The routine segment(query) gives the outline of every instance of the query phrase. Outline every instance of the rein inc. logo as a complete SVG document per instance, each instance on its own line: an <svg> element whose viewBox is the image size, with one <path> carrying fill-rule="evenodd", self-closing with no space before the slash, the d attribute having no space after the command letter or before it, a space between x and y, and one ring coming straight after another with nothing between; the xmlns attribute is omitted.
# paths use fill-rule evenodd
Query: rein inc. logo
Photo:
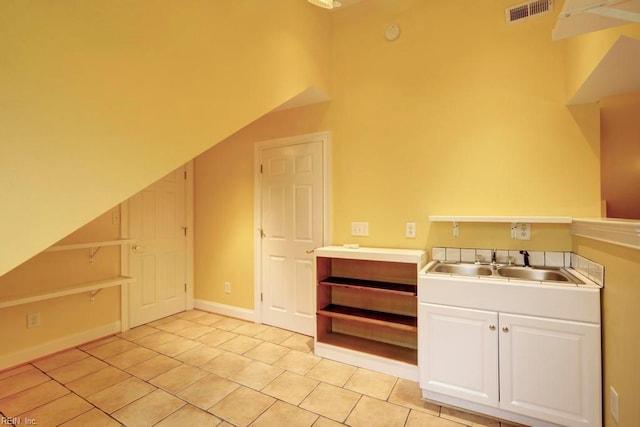
<svg viewBox="0 0 640 427"><path fill-rule="evenodd" d="M38 425L37 420L33 418L13 417L7 417L0 413L0 425L18 426L21 425Z"/></svg>

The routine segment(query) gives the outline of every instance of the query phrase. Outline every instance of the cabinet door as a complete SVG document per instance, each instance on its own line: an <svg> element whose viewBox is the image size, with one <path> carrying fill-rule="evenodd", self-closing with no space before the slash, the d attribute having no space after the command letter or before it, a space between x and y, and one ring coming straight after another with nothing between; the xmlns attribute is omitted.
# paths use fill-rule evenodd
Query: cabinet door
<svg viewBox="0 0 640 427"><path fill-rule="evenodd" d="M474 402L494 406L498 406L498 333L497 329L498 315L494 312L419 303L419 375L421 388Z"/></svg>
<svg viewBox="0 0 640 427"><path fill-rule="evenodd" d="M507 410L567 426L600 426L601 418L600 343L600 329L598 325L534 317L500 314L500 407Z"/></svg>

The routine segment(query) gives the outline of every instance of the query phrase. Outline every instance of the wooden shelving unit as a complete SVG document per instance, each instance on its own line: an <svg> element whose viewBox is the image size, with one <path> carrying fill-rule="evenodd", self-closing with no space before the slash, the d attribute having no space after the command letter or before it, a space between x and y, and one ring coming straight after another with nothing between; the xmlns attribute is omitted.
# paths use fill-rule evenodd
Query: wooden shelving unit
<svg viewBox="0 0 640 427"><path fill-rule="evenodd" d="M425 252L421 250L369 248L352 249L333 246L316 250L317 281L316 354L321 356L413 380L417 380L417 272L426 262Z"/></svg>

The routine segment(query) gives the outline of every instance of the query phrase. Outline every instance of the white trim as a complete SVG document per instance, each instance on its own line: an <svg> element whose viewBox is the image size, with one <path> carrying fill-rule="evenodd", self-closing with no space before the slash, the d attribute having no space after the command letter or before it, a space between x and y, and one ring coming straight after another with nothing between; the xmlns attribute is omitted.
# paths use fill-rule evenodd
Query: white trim
<svg viewBox="0 0 640 427"><path fill-rule="evenodd" d="M129 283L122 285L120 289L120 300L121 332L124 332L130 329L129 298ZM129 204L126 202L120 204L120 237L127 240L129 236ZM120 245L120 270L122 275L128 276L130 271L129 267L130 245Z"/></svg>
<svg viewBox="0 0 640 427"><path fill-rule="evenodd" d="M586 218L582 219L575 218L571 227L571 234L592 239L635 249L640 249L640 221L636 220L606 219L593 218L593 219Z"/></svg>
<svg viewBox="0 0 640 427"><path fill-rule="evenodd" d="M0 370L24 363L64 350L78 346L91 341L115 334L119 333L121 329L121 324L119 320L106 325L49 341L11 353L6 355L0 356Z"/></svg>
<svg viewBox="0 0 640 427"><path fill-rule="evenodd" d="M573 221L571 217L538 216L450 216L435 216L431 215L427 218L432 222L486 222L509 223L562 223L569 224Z"/></svg>
<svg viewBox="0 0 640 427"><path fill-rule="evenodd" d="M257 322L255 318L255 311L243 308L217 303L217 302L195 299L194 302L194 308L197 309L213 313L244 320Z"/></svg>
<svg viewBox="0 0 640 427"><path fill-rule="evenodd" d="M187 286L186 305L186 310L190 310L194 308L194 236L195 232L194 225L194 162L192 160L185 164L186 178L186 193L185 197L186 207L186 224L187 228L186 251L186 276L185 278Z"/></svg>
<svg viewBox="0 0 640 427"><path fill-rule="evenodd" d="M262 242L260 230L262 222L261 199L261 176L260 169L263 150L297 144L307 143L315 139L322 141L323 157L323 242L322 246L331 244L332 239L331 230L331 185L332 181L331 170L331 131L326 131L315 133L307 134L284 138L256 142L254 150L254 230L255 234L254 241L254 310L256 323L262 323L261 282L261 276L262 266L261 262Z"/></svg>

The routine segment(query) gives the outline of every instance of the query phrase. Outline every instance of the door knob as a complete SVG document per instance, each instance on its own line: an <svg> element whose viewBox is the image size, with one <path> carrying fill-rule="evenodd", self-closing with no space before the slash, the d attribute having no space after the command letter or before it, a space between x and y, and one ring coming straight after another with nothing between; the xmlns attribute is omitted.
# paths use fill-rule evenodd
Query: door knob
<svg viewBox="0 0 640 427"><path fill-rule="evenodd" d="M503 332L505 333L509 332L509 328L507 326L503 326L502 329Z"/></svg>
<svg viewBox="0 0 640 427"><path fill-rule="evenodd" d="M138 245L132 245L131 250L135 253L139 253L143 251L144 250L144 246Z"/></svg>
<svg viewBox="0 0 640 427"><path fill-rule="evenodd" d="M493 331L497 328L496 327L495 325L489 325L489 329Z"/></svg>

